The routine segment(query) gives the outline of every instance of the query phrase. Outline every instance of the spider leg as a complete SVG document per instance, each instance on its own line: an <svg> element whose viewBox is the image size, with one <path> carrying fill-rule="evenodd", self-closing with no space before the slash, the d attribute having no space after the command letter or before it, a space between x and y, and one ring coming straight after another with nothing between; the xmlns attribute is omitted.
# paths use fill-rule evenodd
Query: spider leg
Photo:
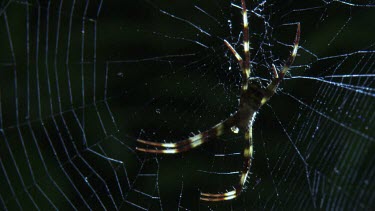
<svg viewBox="0 0 375 211"><path fill-rule="evenodd" d="M194 136L184 140L178 142L172 143L162 143L137 139L137 143L138 142L145 145L159 147L165 149L149 149L140 147L136 147L136 150L148 153L167 154L174 154L184 152L199 146L204 143L209 141L213 137L217 137L223 134L224 130L230 127L233 123L235 117L231 117L216 125L210 129Z"/></svg>
<svg viewBox="0 0 375 211"><path fill-rule="evenodd" d="M242 58L237 52L230 44L227 40L224 40L224 42L226 45L234 55L238 61L240 68L243 69L243 60Z"/></svg>
<svg viewBox="0 0 375 211"><path fill-rule="evenodd" d="M280 78L282 79L286 73L290 68L290 67L293 63L297 54L298 49L299 45L300 35L300 23L297 23L297 29L294 42L293 50L283 68L280 73Z"/></svg>
<svg viewBox="0 0 375 211"><path fill-rule="evenodd" d="M243 42L245 58L245 62L242 58L236 51L229 43L227 40L223 40L226 45L235 56L237 58L240 68L242 72L242 84L241 86L243 91L246 91L248 87L248 83L251 72L250 67L250 47L249 34L249 30L247 12L245 1L246 0L241 0L242 9L243 23Z"/></svg>
<svg viewBox="0 0 375 211"><path fill-rule="evenodd" d="M250 66L250 50L249 31L248 21L246 5L245 0L241 0L242 9L243 23L243 44L244 48L245 60L243 68L241 68L243 73L243 80L246 80L246 84L249 79L251 73Z"/></svg>
<svg viewBox="0 0 375 211"><path fill-rule="evenodd" d="M226 45L234 55L238 61L240 68L242 71L242 82L241 86L243 91L247 90L248 86L248 75L250 74L248 70L247 72L245 66L250 66L246 64L247 63L246 60L244 64L244 62L242 58L238 53L230 44L227 40L224 40L224 42Z"/></svg>
<svg viewBox="0 0 375 211"><path fill-rule="evenodd" d="M224 193L201 193L201 195L200 200L207 201L221 201L230 200L235 198L240 195L246 182L250 169L252 159L253 155L253 148L252 135L252 131L250 127L245 133L244 137L246 145L243 152L243 157L244 159L243 164L243 168L240 175L240 180L238 184L234 187L234 190Z"/></svg>
<svg viewBox="0 0 375 211"><path fill-rule="evenodd" d="M301 32L300 27L300 23L297 23L297 29L295 37L293 46L293 50L290 55L288 59L281 70L277 75L277 72L276 67L273 65L274 78L273 78L272 82L268 85L266 89L266 93L267 93L261 102L262 105L266 103L269 99L276 91L276 90L283 79L286 73L290 68L294 61L296 56L297 56L297 52L299 47L300 33Z"/></svg>

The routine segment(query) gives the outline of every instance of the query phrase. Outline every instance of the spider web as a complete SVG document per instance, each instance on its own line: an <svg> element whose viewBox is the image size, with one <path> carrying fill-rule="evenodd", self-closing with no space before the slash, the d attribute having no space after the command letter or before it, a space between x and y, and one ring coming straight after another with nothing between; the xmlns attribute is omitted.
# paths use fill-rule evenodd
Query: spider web
<svg viewBox="0 0 375 211"><path fill-rule="evenodd" d="M290 52L298 21L302 28L300 47L296 61L277 93L258 113L253 130L255 154L246 190L237 200L215 203L199 202L199 192L225 192L238 182L238 173L241 169L242 134L225 134L198 148L178 155L157 155L135 152L137 138L163 142L175 142L204 131L227 118L237 110L240 88L241 75L235 58L223 43L223 39L227 40L242 54L242 23L239 1L181 1L177 3L154 0L124 1L90 0L30 1L2 0L0 5L0 207L5 210L26 209L196 210L307 209L374 209L374 157L375 37L375 1L267 1L247 2L250 16L251 62L254 79L266 83L272 76L270 70L273 64L280 68Z"/></svg>

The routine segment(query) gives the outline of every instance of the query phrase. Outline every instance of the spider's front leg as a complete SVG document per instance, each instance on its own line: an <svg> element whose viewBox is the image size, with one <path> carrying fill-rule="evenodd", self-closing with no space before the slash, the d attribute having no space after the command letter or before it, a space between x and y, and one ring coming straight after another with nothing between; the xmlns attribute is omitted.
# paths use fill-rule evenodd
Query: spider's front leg
<svg viewBox="0 0 375 211"><path fill-rule="evenodd" d="M282 80L283 80L286 73L290 68L290 67L294 62L295 58L296 58L299 46L300 36L301 29L300 28L300 23L297 23L297 29L294 41L293 48L293 49L288 59L279 73L274 65L272 65L273 70L274 74L274 77L269 85L267 86L266 91L266 95L261 102L261 105L264 105L273 95L276 91Z"/></svg>

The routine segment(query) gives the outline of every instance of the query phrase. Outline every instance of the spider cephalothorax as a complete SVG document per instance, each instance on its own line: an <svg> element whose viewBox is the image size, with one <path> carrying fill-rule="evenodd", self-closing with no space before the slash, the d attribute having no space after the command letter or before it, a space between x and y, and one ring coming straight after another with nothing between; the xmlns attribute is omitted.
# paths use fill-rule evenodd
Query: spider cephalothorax
<svg viewBox="0 0 375 211"><path fill-rule="evenodd" d="M174 143L162 143L138 139L138 142L145 145L157 147L157 149L142 148L138 147L136 149L141 152L171 154L184 152L196 147L225 133L233 132L234 133L243 132L244 136L245 146L242 153L243 159L243 167L240 173L240 181L234 186L234 190L223 193L201 193L200 199L206 201L220 201L233 199L237 197L242 191L250 169L253 153L252 126L256 114L263 105L275 94L277 89L293 62L297 54L300 34L300 24L297 22L297 31L295 36L293 50L288 59L280 71L272 64L273 77L270 82L266 87L262 87L257 83L250 79L251 72L250 59L250 52L249 35L247 11L246 7L245 0L241 0L243 20L243 32L244 60L229 43L228 41L224 40L224 43L237 59L242 75L241 92L239 106L237 112L225 120L214 126L210 129L187 139Z"/></svg>

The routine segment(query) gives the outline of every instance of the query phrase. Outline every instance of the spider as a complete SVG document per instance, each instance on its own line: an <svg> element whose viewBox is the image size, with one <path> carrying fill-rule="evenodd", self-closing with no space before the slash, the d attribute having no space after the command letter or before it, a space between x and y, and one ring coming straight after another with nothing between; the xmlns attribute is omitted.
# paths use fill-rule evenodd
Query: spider
<svg viewBox="0 0 375 211"><path fill-rule="evenodd" d="M245 147L242 153L243 159L243 167L240 173L240 181L234 186L234 190L222 193L201 193L200 200L207 201L221 201L234 199L243 191L245 183L249 173L253 156L252 126L257 112L275 94L278 87L287 72L294 61L297 54L300 36L300 23L297 23L297 30L295 36L293 50L281 70L277 70L276 66L272 64L273 77L268 85L263 89L258 83L252 82L255 80L250 80L251 68L248 20L245 0L241 0L243 23L243 48L245 61L240 56L227 40L224 40L224 43L236 58L242 73L242 77L239 107L236 113L225 120L219 123L208 130L187 139L174 143L162 143L138 139L137 142L144 145L156 147L155 149L137 147L136 150L147 153L166 154L172 154L184 152L199 146L206 142L227 132L237 133L242 130L244 134Z"/></svg>

